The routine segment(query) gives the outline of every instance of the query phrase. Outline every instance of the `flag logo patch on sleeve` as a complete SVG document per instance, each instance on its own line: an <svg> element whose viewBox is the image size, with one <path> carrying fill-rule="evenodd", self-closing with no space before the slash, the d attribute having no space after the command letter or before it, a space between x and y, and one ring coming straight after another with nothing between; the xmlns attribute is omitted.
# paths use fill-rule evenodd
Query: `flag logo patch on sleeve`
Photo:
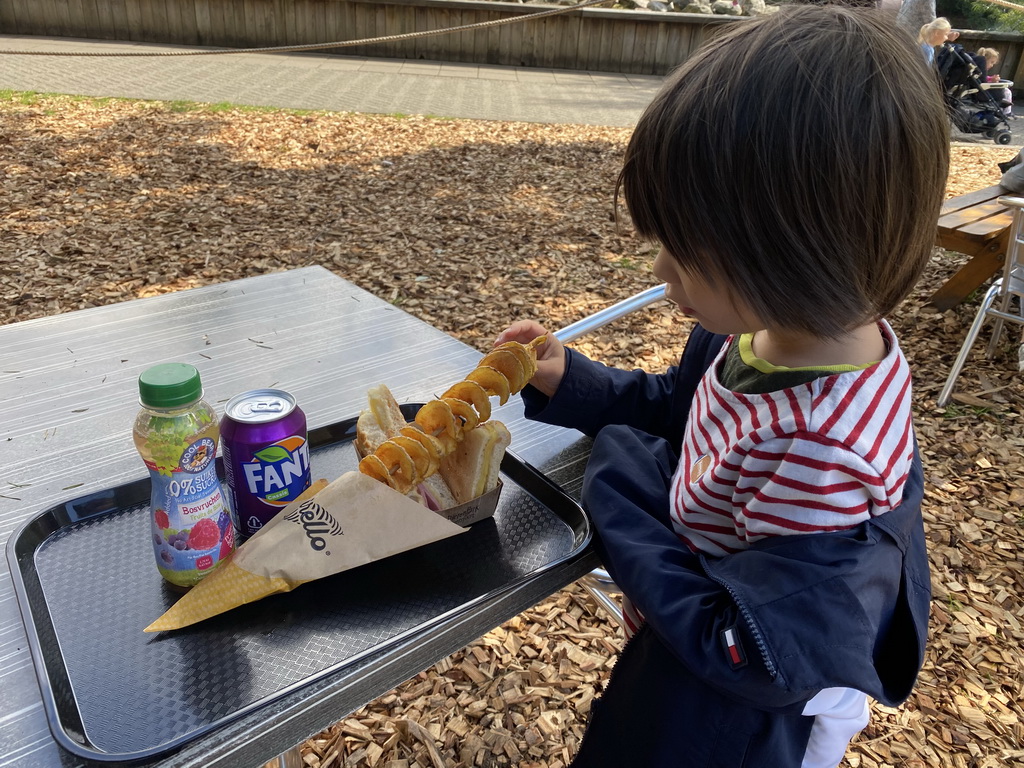
<svg viewBox="0 0 1024 768"><path fill-rule="evenodd" d="M746 665L747 661L746 655L740 640L739 633L734 625L721 631L720 635L723 647L730 665L734 669L738 669Z"/></svg>

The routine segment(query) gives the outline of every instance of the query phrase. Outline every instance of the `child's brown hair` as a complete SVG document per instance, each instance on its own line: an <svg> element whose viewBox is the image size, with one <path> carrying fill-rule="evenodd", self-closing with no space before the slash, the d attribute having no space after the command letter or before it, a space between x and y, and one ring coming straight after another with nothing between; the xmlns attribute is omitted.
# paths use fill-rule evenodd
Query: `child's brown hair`
<svg viewBox="0 0 1024 768"><path fill-rule="evenodd" d="M770 326L832 337L889 313L914 286L931 253L949 162L949 128L939 86L911 37L872 10L825 6L788 6L771 15L737 22L683 64L671 77L642 116L629 143L618 183L639 235L657 239L684 268L714 284L724 284Z"/></svg>

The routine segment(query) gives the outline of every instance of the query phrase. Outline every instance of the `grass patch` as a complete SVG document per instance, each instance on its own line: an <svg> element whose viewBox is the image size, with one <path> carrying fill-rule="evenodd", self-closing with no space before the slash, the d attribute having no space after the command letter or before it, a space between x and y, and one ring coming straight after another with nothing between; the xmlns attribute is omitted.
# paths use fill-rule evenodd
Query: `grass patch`
<svg viewBox="0 0 1024 768"><path fill-rule="evenodd" d="M303 114L308 113L308 110L292 110L266 106L259 106L236 104L229 102L219 102L212 104L198 105L208 111L215 112L272 113Z"/></svg>
<svg viewBox="0 0 1024 768"><path fill-rule="evenodd" d="M19 105L30 106L37 104L43 98L47 95L32 91L26 92L5 89L0 91L0 101L11 102Z"/></svg>
<svg viewBox="0 0 1024 768"><path fill-rule="evenodd" d="M183 100L164 101L118 97L98 97L5 89L0 89L0 104L5 102L23 106L39 106L48 101L86 103L94 106L101 107L117 102L140 103L162 106L170 112L179 114L196 112L213 113L239 112L244 113L281 113L302 116L328 113L323 110L297 109L289 109L270 106L261 106L238 104L227 102L208 103Z"/></svg>
<svg viewBox="0 0 1024 768"><path fill-rule="evenodd" d="M177 100L168 102L155 102L166 104L169 111L176 113L187 113L196 112L219 113L235 112L250 113L270 113L274 112L297 113L301 112L271 107L236 104L231 102L226 102L209 103Z"/></svg>
<svg viewBox="0 0 1024 768"><path fill-rule="evenodd" d="M196 103L183 101L172 101L167 103L168 110L174 113L186 113L194 111L199 107Z"/></svg>
<svg viewBox="0 0 1024 768"><path fill-rule="evenodd" d="M229 112L260 114L278 113L303 117L320 114L355 114L347 111L339 111L304 109L293 109L271 106L247 105L225 101L216 103L196 102L184 100L165 101L119 97L98 97L5 89L0 89L0 104L9 103L21 106L42 106L47 101L87 103L94 106L101 107L115 102L140 103L161 106L169 112L177 114L198 113L216 114ZM455 121L459 118L427 114L422 116L401 113L393 113L384 116L399 120L419 118L442 121ZM47 109L47 114L53 114L53 109Z"/></svg>
<svg viewBox="0 0 1024 768"><path fill-rule="evenodd" d="M972 417L983 416L991 413L992 409L988 407L973 406L958 404L950 404L945 409L941 418L948 419L955 419L970 416Z"/></svg>
<svg viewBox="0 0 1024 768"><path fill-rule="evenodd" d="M8 89L0 89L0 102L9 102L26 106L35 106L47 101L82 103L86 103L97 106L101 106L118 101L139 101L114 97L97 97L49 92L19 91Z"/></svg>

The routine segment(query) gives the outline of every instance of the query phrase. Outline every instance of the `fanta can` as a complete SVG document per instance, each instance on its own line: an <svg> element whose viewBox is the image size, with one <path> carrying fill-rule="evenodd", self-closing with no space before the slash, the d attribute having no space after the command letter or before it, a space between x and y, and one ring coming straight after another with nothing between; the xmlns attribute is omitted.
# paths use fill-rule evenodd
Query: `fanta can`
<svg viewBox="0 0 1024 768"><path fill-rule="evenodd" d="M223 440L223 455L228 498L243 540L254 534L309 487L311 479L306 420L294 397L285 391L274 389L259 389L237 395L228 401L220 427Z"/></svg>
<svg viewBox="0 0 1024 768"><path fill-rule="evenodd" d="M232 553L235 545L234 526L225 502L215 463L219 432L216 413L204 398L199 372L195 367L180 362L154 366L143 372L138 381L141 407L133 431L135 445L150 472L151 480L151 535L158 571L170 584L184 588L193 586Z"/></svg>

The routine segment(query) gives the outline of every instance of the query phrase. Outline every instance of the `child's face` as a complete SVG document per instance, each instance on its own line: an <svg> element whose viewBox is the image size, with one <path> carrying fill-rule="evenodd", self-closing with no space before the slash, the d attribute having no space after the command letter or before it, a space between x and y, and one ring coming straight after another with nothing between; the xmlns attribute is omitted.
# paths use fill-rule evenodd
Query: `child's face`
<svg viewBox="0 0 1024 768"><path fill-rule="evenodd" d="M698 320L705 329L715 333L728 334L756 332L765 328L765 324L724 285L711 286L703 279L688 272L662 247L654 262L653 273L667 284L666 296L686 314Z"/></svg>

